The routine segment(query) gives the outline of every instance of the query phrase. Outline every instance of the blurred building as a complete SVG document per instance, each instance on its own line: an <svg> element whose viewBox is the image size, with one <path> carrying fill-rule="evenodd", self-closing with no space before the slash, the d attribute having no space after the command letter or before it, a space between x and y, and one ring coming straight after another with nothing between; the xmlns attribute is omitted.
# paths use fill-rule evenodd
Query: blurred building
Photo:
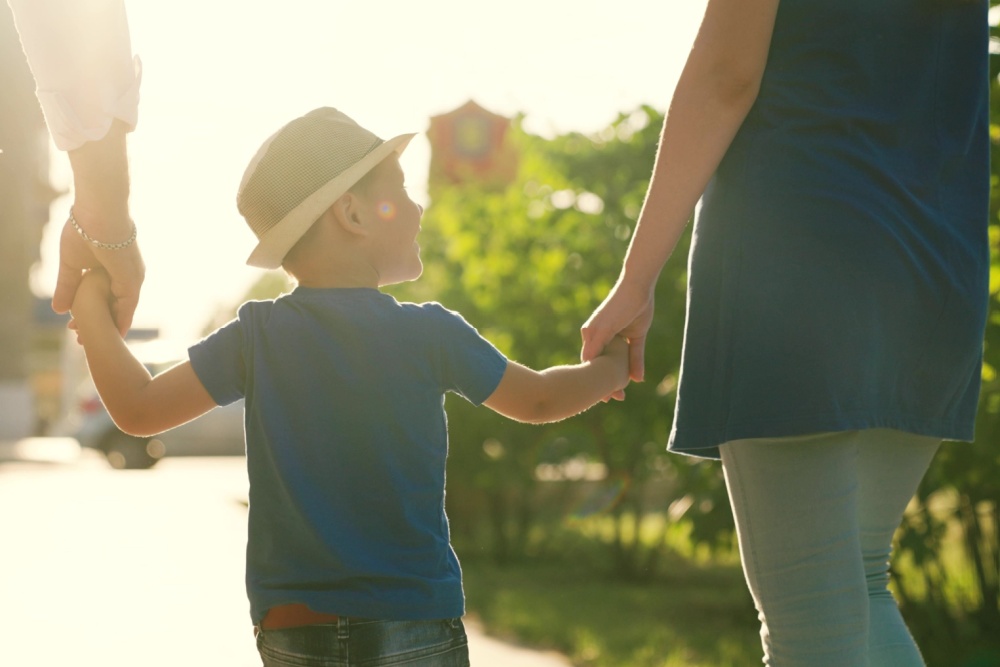
<svg viewBox="0 0 1000 667"><path fill-rule="evenodd" d="M429 189L432 195L436 188L467 184L490 188L501 188L509 184L515 177L517 168L517 153L508 137L512 119L490 112L471 100L455 110L431 118L427 134L431 147L431 160L429 174Z"/></svg>
<svg viewBox="0 0 1000 667"><path fill-rule="evenodd" d="M42 115L34 93L34 84L15 30L11 13L5 2L0 7L0 289L0 435L0 439L18 438L34 434L38 428L38 418L31 378L31 358L35 340L34 299L29 286L29 270L39 257L42 229L49 217L49 206L56 195L49 181L49 139Z"/></svg>

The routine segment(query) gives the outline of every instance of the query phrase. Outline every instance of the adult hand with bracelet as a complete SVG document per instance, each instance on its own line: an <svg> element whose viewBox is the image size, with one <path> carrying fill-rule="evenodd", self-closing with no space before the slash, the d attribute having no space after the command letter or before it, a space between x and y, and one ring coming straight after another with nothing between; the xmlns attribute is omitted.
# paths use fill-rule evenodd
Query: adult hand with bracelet
<svg viewBox="0 0 1000 667"><path fill-rule="evenodd" d="M128 213L129 181L125 134L137 126L142 63L133 55L124 0L6 0L13 13L20 41L36 84L36 94L55 147L68 153L74 177L74 201L70 218L63 227L60 245L60 266L52 305L55 312L68 312L85 271L102 266L110 277L115 324L124 336L131 324L146 270L134 236L135 227Z"/></svg>
<svg viewBox="0 0 1000 667"><path fill-rule="evenodd" d="M59 270L52 302L53 309L60 313L67 312L72 305L76 291L85 271L102 266L109 276L112 296L111 308L118 329L123 336L131 326L145 274L145 267L136 238L136 229L128 210L129 182L125 137L127 127L117 119L103 139L88 142L68 153L73 171L75 195L73 207L61 233Z"/></svg>

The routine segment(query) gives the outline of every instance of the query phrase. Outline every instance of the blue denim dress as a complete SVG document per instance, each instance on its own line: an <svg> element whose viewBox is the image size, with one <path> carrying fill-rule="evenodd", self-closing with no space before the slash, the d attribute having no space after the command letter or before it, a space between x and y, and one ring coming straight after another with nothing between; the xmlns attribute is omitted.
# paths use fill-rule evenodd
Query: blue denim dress
<svg viewBox="0 0 1000 667"><path fill-rule="evenodd" d="M731 440L882 427L948 439L971 440L979 392L989 273L987 233L989 183L987 3L927 0L781 0L759 96L701 200L689 261L688 312L671 450L699 456L718 457L718 445Z"/></svg>

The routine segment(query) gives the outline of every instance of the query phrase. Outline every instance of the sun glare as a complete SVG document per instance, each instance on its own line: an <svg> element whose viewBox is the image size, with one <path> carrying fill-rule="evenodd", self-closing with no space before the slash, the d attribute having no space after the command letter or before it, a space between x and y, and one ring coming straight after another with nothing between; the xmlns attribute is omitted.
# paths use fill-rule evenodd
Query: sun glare
<svg viewBox="0 0 1000 667"><path fill-rule="evenodd" d="M318 106L336 106L382 137L427 130L430 117L457 108L471 99L493 112L511 117L523 113L526 130L548 136L569 131L598 132L619 115L645 104L664 109L704 8L704 0L676 3L622 0L611 13L606 2L546 3L512 0L499 11L447 0L393 6L393 21L386 21L384 3L351 4L290 0L279 7L243 3L178 0L167 10L159 3L127 2L133 49L144 65L139 124L129 141L132 188L131 206L148 272L135 323L177 338L196 338L218 308L231 306L262 273L244 264L256 241L234 207L235 190L247 161L266 137L286 121ZM58 234L71 202L65 196L55 202L33 286L38 293L51 293L56 271ZM425 206L430 144L419 134L401 159L414 200ZM68 189L70 181L65 156L52 152L56 186ZM371 30L330 30L333 25L374 26ZM580 205L593 209L597 203L588 200Z"/></svg>

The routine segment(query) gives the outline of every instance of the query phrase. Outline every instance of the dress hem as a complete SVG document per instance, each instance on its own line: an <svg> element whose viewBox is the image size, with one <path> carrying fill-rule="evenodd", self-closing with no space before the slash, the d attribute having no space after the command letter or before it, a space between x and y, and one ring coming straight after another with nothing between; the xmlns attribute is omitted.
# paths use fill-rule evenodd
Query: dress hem
<svg viewBox="0 0 1000 667"><path fill-rule="evenodd" d="M666 450L673 453L702 458L720 459L719 446L730 441L759 438L785 437L818 433L881 428L892 429L948 440L970 442L974 441L974 419L952 420L924 420L905 417L858 417L845 419L842 414L838 418L826 421L818 420L813 417L802 419L789 419L776 424L775 422L741 424L720 429L702 429L672 430Z"/></svg>

